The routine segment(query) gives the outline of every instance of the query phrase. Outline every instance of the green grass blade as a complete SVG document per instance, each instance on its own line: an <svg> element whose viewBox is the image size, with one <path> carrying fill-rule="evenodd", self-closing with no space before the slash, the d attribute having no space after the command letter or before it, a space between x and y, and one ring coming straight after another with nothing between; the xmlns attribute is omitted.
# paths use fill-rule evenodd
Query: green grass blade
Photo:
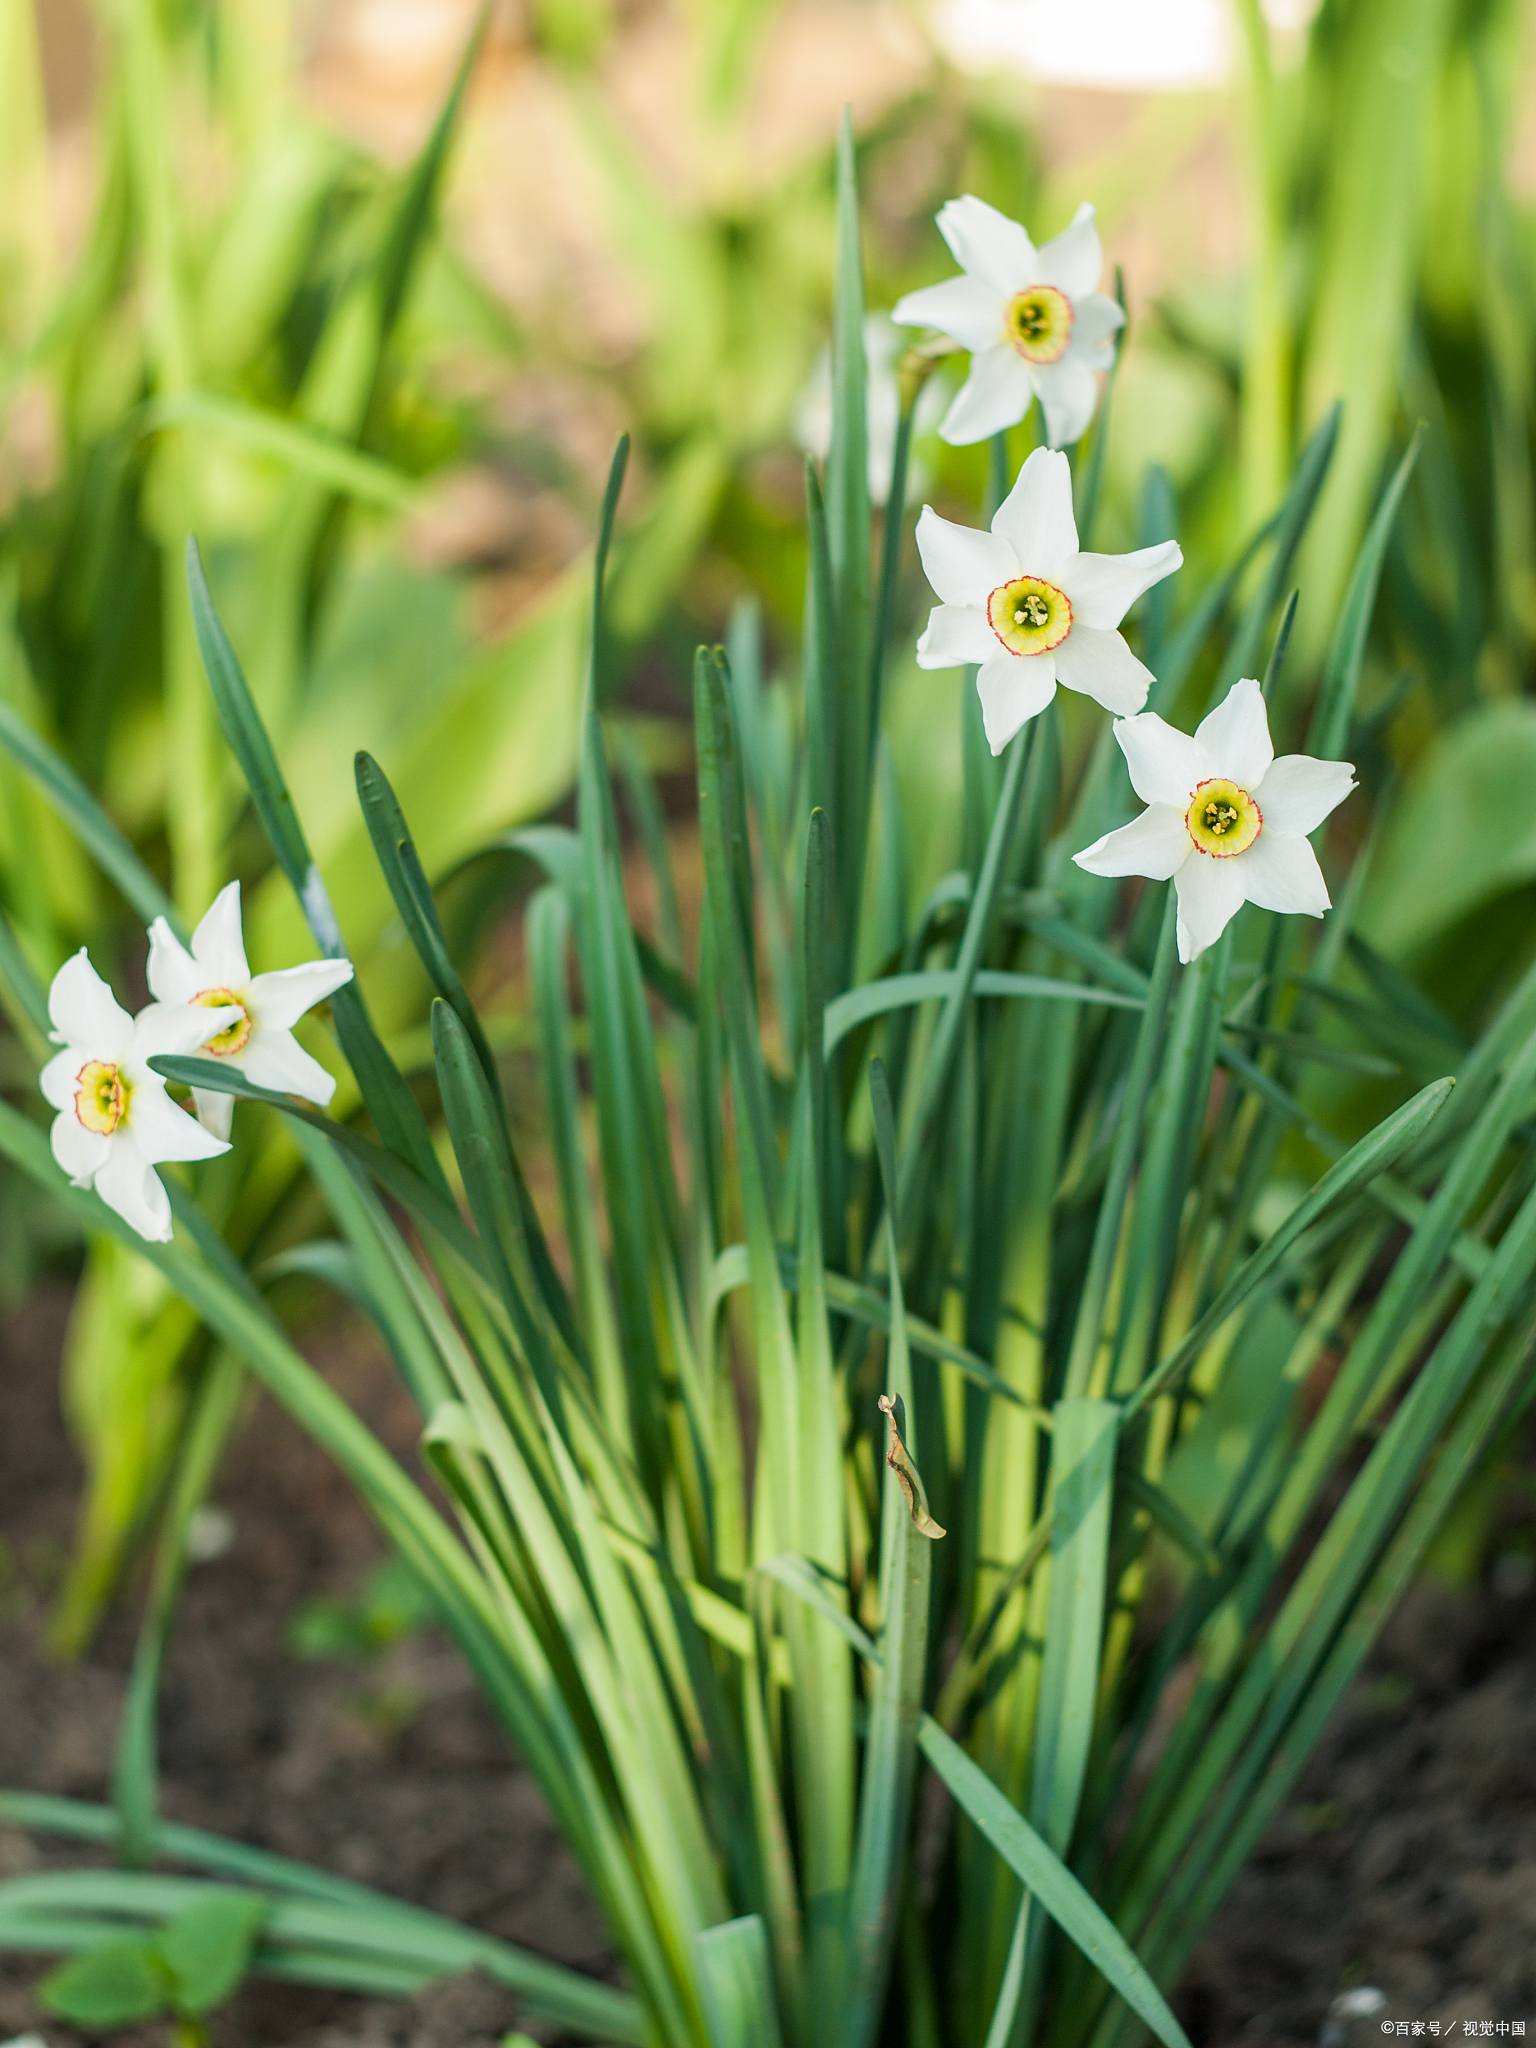
<svg viewBox="0 0 1536 2048"><path fill-rule="evenodd" d="M822 1220L827 1206L827 1085L822 1043L832 879L827 815L818 808L808 820L802 914L804 1014L803 1085L796 1104L801 1136L798 1253L795 1272L799 1495L793 1545L824 1574L828 1585L841 1589L847 1583L842 1410L829 1322ZM852 1859L856 1771L853 1672L841 1637L798 1606L785 1617L796 1681L793 1704L809 1963L808 1992L812 2040L818 2037L837 2009L846 1966L847 1889Z"/></svg>
<svg viewBox="0 0 1536 2048"><path fill-rule="evenodd" d="M719 964L719 984L725 1010L734 1081L740 1097L738 1111L753 1148L753 1171L761 1177L770 1215L778 1208L779 1154L755 1014L754 993L741 919L740 870L737 807L739 756L728 694L721 671L707 650L700 650L695 663L695 724L698 761L699 813L707 898Z"/></svg>
<svg viewBox="0 0 1536 2048"><path fill-rule="evenodd" d="M988 939L1017 815L1025 768L1036 740L1039 720L1032 720L1009 748L1002 787L956 960L954 984L946 1000L922 1069L908 1140L901 1161L899 1181L895 1193L899 1235L918 1183L924 1173L942 1102L950 1082L976 974Z"/></svg>
<svg viewBox="0 0 1536 2048"><path fill-rule="evenodd" d="M1114 355L1104 383L1093 425L1093 432L1086 462L1079 462L1076 484L1076 518L1080 547L1090 550L1103 486L1112 404L1119 367L1130 338L1129 323L1123 324L1117 336ZM1115 275L1115 298L1124 316L1126 310L1125 283L1122 268L1117 263Z"/></svg>
<svg viewBox="0 0 1536 2048"><path fill-rule="evenodd" d="M1083 1790L1095 1715L1107 1591L1108 1550L1119 1410L1113 1402L1067 1398L1053 1408L1050 1607L1040 1681L1031 1793L1031 1822L1058 1855L1066 1856Z"/></svg>
<svg viewBox="0 0 1536 2048"><path fill-rule="evenodd" d="M948 1001L961 992L960 969L942 969L893 975L850 989L826 1005L824 1016L824 1051L827 1056L859 1026L888 1012L929 1001ZM979 969L970 978L968 994L976 999L1043 999L1138 1011L1144 1008L1143 998L1080 983L999 970Z"/></svg>
<svg viewBox="0 0 1536 2048"><path fill-rule="evenodd" d="M1148 1974L1114 1924L1038 1834L958 1744L930 1716L922 1716L917 1738L920 1750L970 1820L1104 1979L1167 2048L1191 2048L1186 2035Z"/></svg>
<svg viewBox="0 0 1536 2048"><path fill-rule="evenodd" d="M35 1041L32 1049L41 1059L46 1059L51 1023L46 992L18 939L9 918L0 909L0 983L13 1000L19 1019L31 1032Z"/></svg>
<svg viewBox="0 0 1536 2048"><path fill-rule="evenodd" d="M195 539L188 537L186 569L194 626L206 674L224 732L243 774L256 812L322 952L333 958L346 957L346 949L324 881L312 859L290 793L231 644L213 605ZM421 1112L373 1028L355 980L332 994L331 1008L337 1032L383 1146L447 1198L447 1188Z"/></svg>
<svg viewBox="0 0 1536 2048"><path fill-rule="evenodd" d="M1297 552L1317 504L1338 442L1342 409L1336 402L1314 431L1302 452L1290 486L1274 521L1274 548L1234 635L1212 691L1211 704L1220 703L1240 676L1254 675L1267 624L1290 577Z"/></svg>
<svg viewBox="0 0 1536 2048"><path fill-rule="evenodd" d="M474 1268L490 1277L478 1241L465 1226L450 1196L422 1179L409 1165L350 1129L293 1098L252 1084L236 1071L212 1060L166 1055L153 1060L154 1070L167 1080L268 1105L319 1132L360 1163L381 1189L400 1202L419 1220L434 1231Z"/></svg>
<svg viewBox="0 0 1536 2048"><path fill-rule="evenodd" d="M781 2040L765 1925L760 1915L753 1914L714 1926L697 1935L694 1942L712 2048L779 2048Z"/></svg>
<svg viewBox="0 0 1536 2048"><path fill-rule="evenodd" d="M1341 1157L1243 1265L1195 1325L1130 1396L1125 1405L1126 1419L1167 1387L1179 1371L1196 1358L1223 1323L1276 1268L1303 1234L1389 1167L1418 1141L1450 1095L1455 1082L1444 1078L1427 1086Z"/></svg>
<svg viewBox="0 0 1536 2048"><path fill-rule="evenodd" d="M582 1146L566 968L570 929L565 893L550 884L537 892L529 904L526 922L529 956L540 1035L541 1068L568 1246L575 1275L575 1291L586 1349L593 1361L599 1399L610 1430L626 1446L632 1442L627 1385L608 1279L605 1271L595 1199Z"/></svg>
<svg viewBox="0 0 1536 2048"><path fill-rule="evenodd" d="M479 1055L454 1008L440 999L432 1005L433 1044L445 1116L478 1234L519 1342L545 1404L563 1434L566 1427L559 1372L548 1328L542 1325L534 1304L539 1301L504 1121L491 1092Z"/></svg>
<svg viewBox="0 0 1536 2048"><path fill-rule="evenodd" d="M0 696L0 740L24 770L33 778L44 797L146 925L163 915L183 940L187 933L172 902L128 842L68 764L22 720L12 706Z"/></svg>
<svg viewBox="0 0 1536 2048"><path fill-rule="evenodd" d="M1387 486L1360 548L1326 660L1308 739L1308 750L1319 758L1338 759L1348 741L1362 665L1387 545L1423 440L1423 427L1416 428L1408 447Z"/></svg>
<svg viewBox="0 0 1536 2048"><path fill-rule="evenodd" d="M1167 900L1142 1022L1138 1030L1105 1190L1099 1205L1086 1276L1081 1293L1064 1385L1069 1396L1083 1396L1088 1389L1101 1342L1112 1271L1121 1236L1124 1215L1141 1136L1142 1124L1164 1038L1176 964L1175 939L1176 906L1171 890Z"/></svg>
<svg viewBox="0 0 1536 2048"><path fill-rule="evenodd" d="M600 683L605 646L604 633L604 607L607 566L630 447L629 433L620 434L611 462L602 504L594 557L593 602L590 633L588 682L586 702L588 710L595 709L600 697Z"/></svg>
<svg viewBox="0 0 1536 2048"><path fill-rule="evenodd" d="M146 1607L119 1724L113 1767L113 1800L120 1822L119 1857L127 1865L145 1865L152 1859L158 1799L157 1709L164 1650L176 1611L187 1562L187 1532L193 1516L205 1498L237 1418L245 1383L244 1371L228 1353L220 1352L204 1369L175 1466L156 1547Z"/></svg>
<svg viewBox="0 0 1536 2048"><path fill-rule="evenodd" d="M634 1999L516 1946L379 1893L337 1883L336 1889L310 1895L285 1883L275 1898L257 1953L256 1968L265 1970L282 1950L308 1949L317 1961L310 1981L327 1982L326 1961L396 1960L409 1974L412 1988L464 1969L479 1968L522 1997L531 2013L612 2041L640 2044L646 2038ZM220 1889L201 1880L128 1872L45 1872L0 1886L0 1921L7 1946L24 1946L23 1936L47 1923L58 1938L46 1946L89 1946L105 1926L158 1928ZM321 1882L321 1875L195 1831L160 1829L157 1839L161 1854L173 1854L172 1841L216 1855L224 1851L238 1867L221 1874L260 1877L265 1884L295 1876ZM42 1817L24 1824L47 1827Z"/></svg>
<svg viewBox="0 0 1536 2048"><path fill-rule="evenodd" d="M892 1321L883 1407L889 1410L891 1442L881 1500L881 1663L870 1704L849 1905L848 1972L837 2041L859 2048L874 2038L883 2008L893 1946L916 1761L915 1743L926 1667L933 1535L943 1532L919 1522L920 1487L913 1499L912 1439L901 1426L912 1411L912 1385L895 1226L895 1135L889 1093L878 1059L870 1074L877 1151L886 1192L887 1238Z"/></svg>
<svg viewBox="0 0 1536 2048"><path fill-rule="evenodd" d="M833 583L826 510L820 483L813 465L806 464L808 558L803 657L806 716L806 776L810 806L830 811L837 805L838 726L837 721L837 677L833 612Z"/></svg>
<svg viewBox="0 0 1536 2048"><path fill-rule="evenodd" d="M837 742L835 798L830 808L837 847L838 937L846 975L852 960L863 890L874 730L871 682L873 647L871 518L868 485L867 409L863 273L857 177L851 115L845 107L837 141L837 259L832 342L832 436L827 468L827 524L834 607Z"/></svg>
<svg viewBox="0 0 1536 2048"><path fill-rule="evenodd" d="M321 430L245 402L194 389L163 394L147 404L138 416L141 431L149 435L169 427L200 428L260 455L276 458L296 473L360 501L397 513L410 509L420 492L413 478Z"/></svg>

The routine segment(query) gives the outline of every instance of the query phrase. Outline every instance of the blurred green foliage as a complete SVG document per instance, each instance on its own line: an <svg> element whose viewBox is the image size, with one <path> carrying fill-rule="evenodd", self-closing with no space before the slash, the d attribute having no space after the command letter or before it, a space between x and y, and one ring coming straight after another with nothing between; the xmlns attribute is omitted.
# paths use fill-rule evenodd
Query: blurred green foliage
<svg viewBox="0 0 1536 2048"><path fill-rule="evenodd" d="M295 1655L308 1659L345 1659L373 1656L433 1620L436 1610L418 1578L399 1558L390 1557L374 1568L352 1598L317 1598L307 1602L292 1616L287 1632L287 1645Z"/></svg>

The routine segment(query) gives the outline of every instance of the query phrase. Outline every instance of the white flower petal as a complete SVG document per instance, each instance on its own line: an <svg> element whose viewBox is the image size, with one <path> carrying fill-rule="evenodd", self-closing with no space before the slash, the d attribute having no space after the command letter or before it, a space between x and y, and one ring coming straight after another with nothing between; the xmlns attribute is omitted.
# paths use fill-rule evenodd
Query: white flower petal
<svg viewBox="0 0 1536 2048"><path fill-rule="evenodd" d="M1139 713L1145 702L1153 674L1134 656L1119 632L1075 625L1055 651L1058 680L1065 686L1090 697L1120 718Z"/></svg>
<svg viewBox="0 0 1536 2048"><path fill-rule="evenodd" d="M1145 803L1172 805L1182 813L1187 810L1192 792L1205 773L1199 750L1190 737L1167 724L1159 715L1145 712L1115 724L1113 731L1125 757L1132 786Z"/></svg>
<svg viewBox="0 0 1536 2048"><path fill-rule="evenodd" d="M1142 875L1155 880L1167 880L1177 873L1186 859L1196 856L1181 812L1171 806L1156 803L1125 827L1107 834L1073 857L1076 865L1101 876Z"/></svg>
<svg viewBox="0 0 1536 2048"><path fill-rule="evenodd" d="M950 405L939 428L940 438L953 446L971 445L1019 423L1026 416L1035 394L1035 371L1006 341L972 356L969 376Z"/></svg>
<svg viewBox="0 0 1536 2048"><path fill-rule="evenodd" d="M258 976L249 984L248 1007L253 1020L260 1026L288 1030L307 1012L353 978L352 962L345 959L321 959Z"/></svg>
<svg viewBox="0 0 1536 2048"><path fill-rule="evenodd" d="M1224 858L1196 855L1181 865L1174 879L1178 903L1176 933L1180 960L1189 963L1216 941L1245 900L1243 885L1235 872L1245 856Z"/></svg>
<svg viewBox="0 0 1536 2048"><path fill-rule="evenodd" d="M1035 365L1034 376L1044 413L1047 439L1052 447L1058 448L1075 443L1083 434L1092 418L1098 397L1098 389L1093 372L1081 354L1070 349L1055 363Z"/></svg>
<svg viewBox="0 0 1536 2048"><path fill-rule="evenodd" d="M1250 847L1229 861L1213 863L1238 869L1238 877L1247 900L1266 910L1319 917L1330 907L1330 894L1309 840L1272 830L1267 821Z"/></svg>
<svg viewBox="0 0 1536 2048"><path fill-rule="evenodd" d="M297 1095L321 1106L329 1104L335 1089L335 1080L323 1067L300 1047L290 1033L284 1030L258 1029L239 1058L243 1070L254 1084L278 1092Z"/></svg>
<svg viewBox="0 0 1536 2048"><path fill-rule="evenodd" d="M1022 226L972 194L946 203L936 217L938 228L962 269L989 284L1000 297L1008 297L1036 279L1038 258L1030 237Z"/></svg>
<svg viewBox="0 0 1536 2048"><path fill-rule="evenodd" d="M916 540L924 572L937 595L944 603L961 607L984 606L991 591L1017 573L1008 544L989 532L962 526L943 519L925 505L916 526Z"/></svg>
<svg viewBox="0 0 1536 2048"><path fill-rule="evenodd" d="M152 1164L163 1160L194 1160L210 1158L229 1149L226 1143L207 1132L194 1116L172 1102L162 1085L152 1076L135 1082L131 1091L125 1128L136 1142L144 1158Z"/></svg>
<svg viewBox="0 0 1536 2048"><path fill-rule="evenodd" d="M918 666L925 669L938 669L983 662L998 651L1000 642L988 622L986 613L981 607L941 604L931 610L927 626L917 642L916 655Z"/></svg>
<svg viewBox="0 0 1536 2048"><path fill-rule="evenodd" d="M207 975L202 987L220 986L237 992L245 987L250 978L241 929L240 886L237 880L221 890L193 933L191 950L194 959Z"/></svg>
<svg viewBox="0 0 1536 2048"><path fill-rule="evenodd" d="M1195 740L1207 765L1203 775L1228 778L1250 792L1257 788L1273 761L1273 748L1268 725L1266 708L1259 683L1253 679L1241 679L1233 685L1226 699L1209 714L1196 729Z"/></svg>
<svg viewBox="0 0 1536 2048"><path fill-rule="evenodd" d="M1170 540L1120 556L1087 553L1078 555L1063 568L1061 586L1073 605L1073 627L1117 628L1133 602L1151 586L1181 568L1183 558L1178 542Z"/></svg>
<svg viewBox="0 0 1536 2048"><path fill-rule="evenodd" d="M149 928L149 951L147 978L151 995L159 1002L171 1004L187 1004L210 983L194 958L175 936L164 916L155 919Z"/></svg>
<svg viewBox="0 0 1536 2048"><path fill-rule="evenodd" d="M1313 832L1354 787L1352 763L1324 761L1303 754L1276 758L1261 780L1259 801L1265 829L1298 836Z"/></svg>
<svg viewBox="0 0 1536 2048"><path fill-rule="evenodd" d="M1096 291L1076 299L1070 346L1081 351L1091 368L1108 368L1113 360L1113 339L1125 322L1125 312L1113 297Z"/></svg>
<svg viewBox="0 0 1536 2048"><path fill-rule="evenodd" d="M998 755L1029 719L1035 716L1050 703L1055 693L1054 657L1049 652L1034 656L1019 656L1000 650L995 659L990 659L979 668L977 683L983 711L984 728L993 756Z"/></svg>
<svg viewBox="0 0 1536 2048"><path fill-rule="evenodd" d="M114 1063L124 1058L133 1036L133 1022L128 1012L118 1004L110 989L91 964L83 946L76 955L64 962L55 975L49 990L48 1006L51 1023L64 1042L83 1049L91 1057Z"/></svg>
<svg viewBox="0 0 1536 2048"><path fill-rule="evenodd" d="M55 1160L76 1186L88 1186L105 1160L112 1140L104 1133L89 1130L80 1123L71 1107L62 1111L54 1120L50 1133L51 1148Z"/></svg>
<svg viewBox="0 0 1536 2048"><path fill-rule="evenodd" d="M231 1134L234 1097L210 1090L193 1088L192 1095L198 1121L213 1138L227 1142Z"/></svg>
<svg viewBox="0 0 1536 2048"><path fill-rule="evenodd" d="M890 317L899 325L932 328L956 341L975 354L995 345L1002 333L1004 298L980 278L962 275L907 294L899 300Z"/></svg>
<svg viewBox="0 0 1536 2048"><path fill-rule="evenodd" d="M1077 557L1078 537L1073 509L1071 471L1066 456L1055 451L1038 447L1029 454L1013 486L992 519L992 532L1006 541L1016 560L1018 572L1038 576L1065 589L1068 566Z"/></svg>
<svg viewBox="0 0 1536 2048"><path fill-rule="evenodd" d="M85 1056L78 1047L67 1047L47 1062L38 1075L39 1087L45 1099L56 1110L73 1112L78 1073L85 1060Z"/></svg>
<svg viewBox="0 0 1536 2048"><path fill-rule="evenodd" d="M106 1160L96 1174L94 1185L96 1194L148 1241L169 1242L172 1236L171 1210L167 1192L132 1137L126 1130L113 1135Z"/></svg>
<svg viewBox="0 0 1536 2048"><path fill-rule="evenodd" d="M1092 205L1084 201L1068 228L1038 248L1032 281L1053 285L1074 301L1094 291L1103 273L1103 254Z"/></svg>
<svg viewBox="0 0 1536 2048"><path fill-rule="evenodd" d="M199 1051L208 1041L239 1021L244 1014L243 1009L221 1006L217 1008L187 1004L158 1002L147 1006L133 1021L134 1038L126 1063L131 1068L141 1068L152 1057L166 1055L187 1055Z"/></svg>

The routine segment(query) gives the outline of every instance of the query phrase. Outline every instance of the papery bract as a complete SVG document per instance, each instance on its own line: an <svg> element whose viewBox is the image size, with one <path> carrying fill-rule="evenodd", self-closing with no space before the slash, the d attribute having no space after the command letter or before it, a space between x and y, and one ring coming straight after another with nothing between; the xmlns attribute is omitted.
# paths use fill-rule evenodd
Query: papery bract
<svg viewBox="0 0 1536 2048"><path fill-rule="evenodd" d="M1128 715L1144 705L1151 676L1116 630L1133 600L1182 565L1181 548L1172 540L1119 557L1079 552L1068 460L1058 452L1035 449L986 532L947 522L925 505L917 525L917 542L926 576L940 598L917 645L918 666L934 669L975 663L987 738L994 754L1051 701L1058 682L1090 696L1115 714Z"/></svg>
<svg viewBox="0 0 1536 2048"><path fill-rule="evenodd" d="M240 1013L230 1006L168 1009L152 1004L135 1018L122 1008L82 950L60 967L49 990L50 1037L64 1048L42 1068L38 1085L57 1114L50 1133L54 1157L76 1186L90 1187L144 1238L164 1243L173 1236L169 1197L154 1167L165 1161L211 1158L229 1148L169 1098L163 1080L147 1064L153 1056L195 1053L213 1035L238 1023Z"/></svg>
<svg viewBox="0 0 1536 2048"><path fill-rule="evenodd" d="M220 893L193 933L190 950L179 942L162 917L150 927L149 986L160 1008L176 1010L219 1003L233 1005L238 1014L230 1027L203 1044L204 1053L228 1063L258 1086L298 1096L324 1107L336 1088L331 1074L299 1046L291 1030L302 1015L353 978L349 960L323 959L252 977L243 945L239 883L231 882ZM199 1119L212 1133L227 1138L231 1126L233 1097L200 1088L193 1091Z"/></svg>
<svg viewBox="0 0 1536 2048"><path fill-rule="evenodd" d="M1092 205L1085 203L1064 232L1037 249L1023 227L981 200L969 194L947 203L936 217L939 228L962 270L962 275L903 296L891 316L900 324L935 328L972 353L970 373L939 428L942 438L957 446L977 442L1020 422L1038 394L1051 446L1076 442L1091 420L1098 396L1094 372L1111 368L1123 311L1114 299L1097 290L1104 263Z"/></svg>
<svg viewBox="0 0 1536 2048"><path fill-rule="evenodd" d="M1352 764L1293 754L1275 759L1262 692L1256 680L1243 679L1190 737L1150 712L1116 722L1114 730L1126 758L1133 788L1149 807L1138 818L1073 856L1079 867L1104 876L1138 875L1174 881L1178 900L1177 936L1180 959L1188 963L1215 941L1245 901L1272 911L1320 916L1331 906L1326 884L1308 837L1354 787Z"/></svg>

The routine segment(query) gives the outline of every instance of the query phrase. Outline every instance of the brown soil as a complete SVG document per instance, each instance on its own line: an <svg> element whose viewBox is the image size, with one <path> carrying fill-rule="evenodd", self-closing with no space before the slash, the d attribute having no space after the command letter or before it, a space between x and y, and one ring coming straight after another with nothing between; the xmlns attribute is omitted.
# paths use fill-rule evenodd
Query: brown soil
<svg viewBox="0 0 1536 2048"><path fill-rule="evenodd" d="M235 1540L227 1555L192 1569L168 1662L161 1719L164 1810L169 1817L243 1839L409 1898L584 1970L602 1972L609 1958L601 1926L531 1777L519 1765L451 1645L435 1630L407 1637L375 1659L315 1662L291 1655L284 1640L296 1607L315 1596L349 1596L382 1553L379 1540L339 1474L269 1400L260 1400L236 1442L216 1498L234 1518ZM56 1370L68 1296L61 1290L35 1296L0 1334L6 1425L0 1433L0 1528L16 1573L0 1612L0 1783L101 1800L132 1646L130 1620L115 1616L86 1661L60 1670L38 1656L48 1590L69 1539L81 1475L58 1416ZM253 1979L214 2020L216 2048L485 2048L519 2020L512 1997L478 1978L449 1982L404 2005ZM324 1345L327 1375L396 1451L409 1455L413 1413L373 1350L337 1331ZM36 1959L0 1955L0 2038L40 2025L30 1986L42 1974ZM83 1859L79 1850L0 1830L0 1872ZM117 2048L163 2048L163 2031L116 2035ZM49 2044L78 2040L67 2027L43 2026ZM524 2021L538 2040L556 2037Z"/></svg>
<svg viewBox="0 0 1536 2048"><path fill-rule="evenodd" d="M409 1637L370 1661L304 1662L284 1646L301 1601L354 1592L381 1546L337 1473L268 1401L259 1402L239 1438L217 1490L236 1527L229 1553L193 1569L167 1670L162 1721L166 1813L346 1873L591 1971L609 1967L602 1930L542 1803L446 1642L434 1632ZM1393 2020L1484 2021L1536 2021L1536 1606L1531 1597L1464 1596L1421 1587L1399 1617L1298 1791L1197 1955L1178 2000L1196 2046L1315 2043L1330 2002L1346 1987L1380 1986ZM100 1799L131 1647L131 1625L116 1617L84 1663L60 1670L38 1656L47 1597L69 1539L80 1474L58 1418L55 1372L68 1296L59 1288L36 1295L0 1333L6 1426L0 1437L0 1526L11 1566L0 1587L0 1783ZM214 2020L216 2048L486 2048L517 2020L514 2001L487 1982L464 1978L400 2004L252 1980ZM323 1345L327 1374L389 1442L408 1451L412 1416L371 1349L339 1329ZM0 2038L37 2027L37 1959L0 1955ZM0 1830L0 1874L79 1855ZM1355 2048L1381 2038L1379 2014L1350 2025ZM118 2035L122 2048L160 2048L157 2034ZM51 2024L40 2029L54 2048L80 2037Z"/></svg>

